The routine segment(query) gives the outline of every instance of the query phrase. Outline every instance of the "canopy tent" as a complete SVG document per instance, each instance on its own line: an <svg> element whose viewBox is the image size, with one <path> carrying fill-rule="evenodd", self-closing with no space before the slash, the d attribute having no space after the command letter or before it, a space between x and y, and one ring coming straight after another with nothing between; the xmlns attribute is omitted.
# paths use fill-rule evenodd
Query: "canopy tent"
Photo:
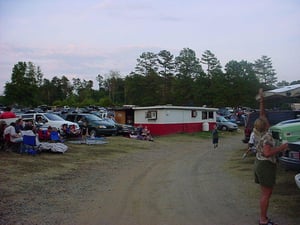
<svg viewBox="0 0 300 225"><path fill-rule="evenodd" d="M287 86L272 90L270 90L263 92L263 94L264 98L275 97L275 96L288 97L300 97L300 84L297 84L293 85ZM257 95L256 98L258 100L260 99L260 95Z"/></svg>

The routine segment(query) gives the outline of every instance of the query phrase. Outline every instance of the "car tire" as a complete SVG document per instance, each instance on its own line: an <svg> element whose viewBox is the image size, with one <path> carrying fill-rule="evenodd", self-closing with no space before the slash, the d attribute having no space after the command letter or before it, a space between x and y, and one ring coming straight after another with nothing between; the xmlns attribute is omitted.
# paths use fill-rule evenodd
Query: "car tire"
<svg viewBox="0 0 300 225"><path fill-rule="evenodd" d="M229 129L225 126L222 126L221 129L223 131L227 131Z"/></svg>
<svg viewBox="0 0 300 225"><path fill-rule="evenodd" d="M96 131L93 129L89 131L89 135L92 136L96 137Z"/></svg>

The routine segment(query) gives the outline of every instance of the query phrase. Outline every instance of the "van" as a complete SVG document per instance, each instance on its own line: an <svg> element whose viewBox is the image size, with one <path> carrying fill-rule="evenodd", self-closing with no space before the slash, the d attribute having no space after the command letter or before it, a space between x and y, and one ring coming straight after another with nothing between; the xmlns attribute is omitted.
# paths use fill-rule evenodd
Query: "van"
<svg viewBox="0 0 300 225"><path fill-rule="evenodd" d="M67 124L67 126L73 125L75 126L75 130L79 132L80 128L78 124L70 121L64 120L63 118L56 114L52 113L26 113L21 115L21 117L26 123L26 121L30 121L34 122L34 124L42 128L42 129L46 128L50 126L60 131L61 130L63 125Z"/></svg>
<svg viewBox="0 0 300 225"><path fill-rule="evenodd" d="M87 123L88 132L90 136L110 136L115 135L117 134L117 130L116 126L108 122L93 114L87 113L70 113L72 114L67 114L65 118L70 121L77 122L81 128L84 127L83 120Z"/></svg>

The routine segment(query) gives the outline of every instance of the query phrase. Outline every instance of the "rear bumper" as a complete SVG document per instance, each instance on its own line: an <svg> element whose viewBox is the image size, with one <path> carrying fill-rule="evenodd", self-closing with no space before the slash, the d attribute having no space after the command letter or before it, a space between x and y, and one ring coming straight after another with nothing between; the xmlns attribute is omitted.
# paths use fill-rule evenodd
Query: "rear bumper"
<svg viewBox="0 0 300 225"><path fill-rule="evenodd" d="M287 157L283 156L279 158L279 164L284 168L287 170L291 170L300 172L300 160Z"/></svg>
<svg viewBox="0 0 300 225"><path fill-rule="evenodd" d="M115 135L117 134L117 130L116 128L114 129L96 129L96 135L99 136L103 136L101 135L108 136Z"/></svg>

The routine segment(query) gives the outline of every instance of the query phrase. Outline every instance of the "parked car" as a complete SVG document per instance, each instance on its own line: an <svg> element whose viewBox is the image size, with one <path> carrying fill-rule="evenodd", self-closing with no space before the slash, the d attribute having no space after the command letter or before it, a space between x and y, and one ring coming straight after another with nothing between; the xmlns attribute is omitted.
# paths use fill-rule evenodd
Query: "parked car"
<svg viewBox="0 0 300 225"><path fill-rule="evenodd" d="M227 116L224 116L224 118L233 123L237 124L237 117L233 114L231 114Z"/></svg>
<svg viewBox="0 0 300 225"><path fill-rule="evenodd" d="M242 115L237 116L236 123L240 126L245 126L245 122L247 118L247 115L246 114L242 114Z"/></svg>
<svg viewBox="0 0 300 225"><path fill-rule="evenodd" d="M226 108L219 108L217 112L218 115L226 117L227 116L231 115L231 112Z"/></svg>
<svg viewBox="0 0 300 225"><path fill-rule="evenodd" d="M284 154L280 157L279 158L279 164L284 168L287 170L291 170L300 172L300 141L296 141L298 142L291 142L288 143L289 147L289 149L283 153Z"/></svg>
<svg viewBox="0 0 300 225"><path fill-rule="evenodd" d="M62 126L66 124L68 126L74 126L76 131L79 130L80 130L80 128L78 124L64 119L58 115L53 113L34 113L31 112L23 114L22 113L21 117L23 120L24 121L31 121L36 125L42 128L48 129L46 128L50 126L53 128L56 128L59 132L62 128Z"/></svg>
<svg viewBox="0 0 300 225"><path fill-rule="evenodd" d="M281 154L279 158L279 163L287 170L295 170L300 172L300 121L297 119L293 120L291 120L283 121L269 128L276 143L276 145L279 145L286 142L288 143L288 150Z"/></svg>
<svg viewBox="0 0 300 225"><path fill-rule="evenodd" d="M279 125L289 124L294 123L300 122L300 118L298 119L287 120L277 123L276 126Z"/></svg>
<svg viewBox="0 0 300 225"><path fill-rule="evenodd" d="M279 145L285 142L295 142L300 141L300 122L294 122L288 121L290 122L282 122L270 127L270 132L272 133L272 137L275 139L276 143L276 145Z"/></svg>
<svg viewBox="0 0 300 225"><path fill-rule="evenodd" d="M108 122L112 124L117 127L117 134L124 135L128 135L133 132L134 132L135 129L134 126L126 124L121 124L117 122L116 122L114 118L110 118L106 117L104 118L103 119L103 120Z"/></svg>
<svg viewBox="0 0 300 225"><path fill-rule="evenodd" d="M224 117L222 116L217 116L216 121L217 127L219 130L230 131L234 131L238 129L238 125L234 123L231 122Z"/></svg>
<svg viewBox="0 0 300 225"><path fill-rule="evenodd" d="M83 121L87 123L87 125L89 135L94 136L108 136L115 135L117 134L117 130L116 126L104 120L93 114L85 113L71 113L73 114L69 114L65 115L65 118L70 121L77 122L82 129L83 125Z"/></svg>
<svg viewBox="0 0 300 225"><path fill-rule="evenodd" d="M287 110L283 111L266 111L266 116L271 126L272 126L280 122L287 120L291 120L299 118L300 114L300 111L296 111ZM244 143L248 143L253 127L255 121L259 116L260 111L256 111L248 114L245 125L244 134L244 139L242 140Z"/></svg>

